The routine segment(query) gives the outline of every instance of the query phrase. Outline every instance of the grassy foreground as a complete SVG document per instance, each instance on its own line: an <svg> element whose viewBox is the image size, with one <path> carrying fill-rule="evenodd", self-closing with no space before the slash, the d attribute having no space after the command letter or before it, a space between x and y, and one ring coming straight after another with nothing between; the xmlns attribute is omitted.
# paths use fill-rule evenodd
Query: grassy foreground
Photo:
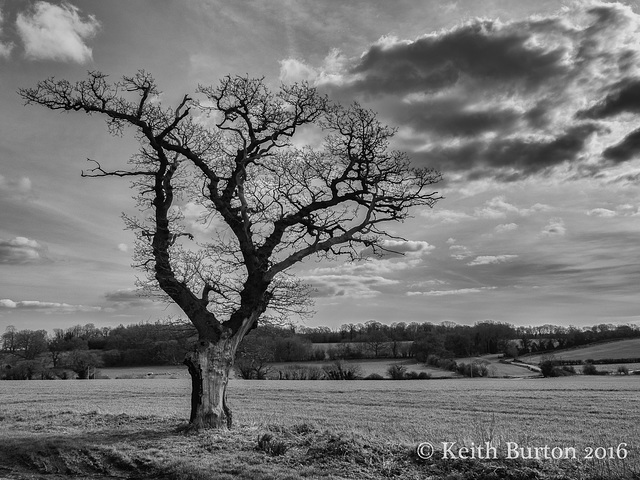
<svg viewBox="0 0 640 480"><path fill-rule="evenodd" d="M126 380L35 382L0 382L0 478L23 479L102 478L227 479L286 479L309 478L332 479L564 479L640 479L639 439L640 412L634 407L640 388L639 378L536 379L532 380L471 380L314 382L294 381L232 381L229 397L235 409L236 427L232 431L191 433L184 431L189 383L184 380ZM542 459L538 460L492 459L443 459L441 445L445 440L469 447L488 442L502 452L509 441L525 446L551 445L576 447L581 456L584 447L610 447L627 442L628 456L624 459ZM430 460L421 460L416 453L416 444L427 440L436 446L436 453Z"/></svg>

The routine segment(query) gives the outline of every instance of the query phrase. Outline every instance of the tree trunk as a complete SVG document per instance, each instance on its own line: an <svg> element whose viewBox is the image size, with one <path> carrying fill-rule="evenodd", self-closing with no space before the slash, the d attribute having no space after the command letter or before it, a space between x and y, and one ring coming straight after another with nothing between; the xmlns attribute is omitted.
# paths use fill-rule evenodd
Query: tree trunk
<svg viewBox="0 0 640 480"><path fill-rule="evenodd" d="M232 339L226 338L214 343L206 340L199 340L196 349L187 355L184 362L187 366L192 379L191 410L190 423L194 429L221 428L232 428L232 413L226 402L226 391L230 370L233 364L237 343Z"/></svg>

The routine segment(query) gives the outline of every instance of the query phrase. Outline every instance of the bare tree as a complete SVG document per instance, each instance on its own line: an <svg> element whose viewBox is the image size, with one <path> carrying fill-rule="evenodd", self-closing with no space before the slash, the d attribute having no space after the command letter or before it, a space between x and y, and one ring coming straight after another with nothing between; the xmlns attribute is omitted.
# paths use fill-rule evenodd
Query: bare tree
<svg viewBox="0 0 640 480"><path fill-rule="evenodd" d="M185 95L174 108L162 106L156 84L152 76L142 71L111 84L103 73L90 72L87 79L76 83L50 78L19 92L27 104L38 104L50 109L104 115L111 133L121 135L126 125L134 128L140 148L125 170L107 170L99 162L83 176L132 177L142 218L125 217L126 225L137 233L136 263L149 274L146 286L155 286L178 305L197 329L199 338L195 349L185 360L193 380L191 422L195 428L231 426L231 416L226 399L227 380L238 344L268 310L286 312L303 308L306 291L286 270L311 255L356 257L360 248L367 247L378 253L385 249L385 224L406 219L412 206L432 206L440 197L428 187L440 180L440 174L428 169L413 168L405 154L388 149L394 130L381 124L374 113L356 104L346 108L334 105L307 84L284 85L272 93L261 79L226 76L217 86L197 88L201 101ZM211 226L211 234L202 242L186 229L181 207L188 201L204 210L202 221ZM291 141L300 128L312 129L325 135L322 145L299 147Z"/></svg>

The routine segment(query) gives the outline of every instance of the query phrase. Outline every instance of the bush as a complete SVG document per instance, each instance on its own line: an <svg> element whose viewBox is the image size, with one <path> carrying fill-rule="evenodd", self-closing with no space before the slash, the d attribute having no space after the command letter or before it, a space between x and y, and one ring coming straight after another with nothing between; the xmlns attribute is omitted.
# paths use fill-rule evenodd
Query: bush
<svg viewBox="0 0 640 480"><path fill-rule="evenodd" d="M458 373L467 377L484 377L488 376L488 369L486 363L470 363L472 364L458 363L456 369Z"/></svg>
<svg viewBox="0 0 640 480"><path fill-rule="evenodd" d="M393 364L388 367L387 371L387 375L394 380L400 380L404 379L407 369L404 365L398 364Z"/></svg>
<svg viewBox="0 0 640 480"><path fill-rule="evenodd" d="M346 363L341 360L337 360L331 365L324 366L323 369L328 379L335 380L353 380L361 378L361 370L359 366Z"/></svg>
<svg viewBox="0 0 640 480"><path fill-rule="evenodd" d="M406 373L405 378L410 380L425 379L430 379L431 375L427 372L423 372L411 371Z"/></svg>
<svg viewBox="0 0 640 480"><path fill-rule="evenodd" d="M617 369L617 373L623 375L629 375L629 368L623 365L619 365Z"/></svg>
<svg viewBox="0 0 640 480"><path fill-rule="evenodd" d="M596 367L593 363L586 363L583 367L581 372L585 375L598 375L599 373Z"/></svg>
<svg viewBox="0 0 640 480"><path fill-rule="evenodd" d="M546 360L542 362L541 362L539 366L540 366L541 372L544 377L553 377L557 375L553 375L556 369L557 370L553 360Z"/></svg>
<svg viewBox="0 0 640 480"><path fill-rule="evenodd" d="M384 380L384 378L382 375L375 373L373 373L364 378L366 380Z"/></svg>
<svg viewBox="0 0 640 480"><path fill-rule="evenodd" d="M436 355L429 355L426 361L426 365L434 366L438 368L455 372L457 371L457 364L454 359L448 358L442 358Z"/></svg>
<svg viewBox="0 0 640 480"><path fill-rule="evenodd" d="M286 366L282 369L278 371L279 379L284 380L319 380L326 379L325 371L319 367L292 365Z"/></svg>

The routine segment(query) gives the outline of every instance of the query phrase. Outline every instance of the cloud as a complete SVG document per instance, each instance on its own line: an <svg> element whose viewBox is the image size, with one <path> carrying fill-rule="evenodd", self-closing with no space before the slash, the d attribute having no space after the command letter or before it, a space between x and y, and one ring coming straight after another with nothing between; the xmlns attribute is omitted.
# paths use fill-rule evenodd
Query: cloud
<svg viewBox="0 0 640 480"><path fill-rule="evenodd" d="M609 87L610 91L604 98L590 108L577 112L577 117L582 118L601 119L611 117L626 112L640 113L640 79L636 78L625 78Z"/></svg>
<svg viewBox="0 0 640 480"><path fill-rule="evenodd" d="M420 292L410 291L405 294L408 296L439 296L462 295L471 294L496 289L496 287L480 287L476 288L467 288L447 290L433 290L425 292Z"/></svg>
<svg viewBox="0 0 640 480"><path fill-rule="evenodd" d="M457 260L462 260L473 255L473 254L466 246L453 244L454 245L450 245L449 249L452 253L451 252L451 257Z"/></svg>
<svg viewBox="0 0 640 480"><path fill-rule="evenodd" d="M566 228L563 219L559 218L555 218L550 221L543 229L541 233L544 236L564 236L566 233Z"/></svg>
<svg viewBox="0 0 640 480"><path fill-rule="evenodd" d="M11 264L15 265L36 264L48 261L46 256L44 247L34 240L31 240L25 237L16 237L12 239L0 239L0 264Z"/></svg>
<svg viewBox="0 0 640 480"><path fill-rule="evenodd" d="M485 256L479 256L472 261L466 264L470 266L486 265L504 263L512 260L519 257L518 255L514 255L508 254L510 255Z"/></svg>
<svg viewBox="0 0 640 480"><path fill-rule="evenodd" d="M0 41L0 57L7 59L10 57L12 50L14 46L11 42L7 43ZM4 17L2 12L0 9L0 39L3 35L3 29Z"/></svg>
<svg viewBox="0 0 640 480"><path fill-rule="evenodd" d="M595 208L597 209L588 210L587 215L591 216L604 217L614 217L618 215L615 211L603 208Z"/></svg>
<svg viewBox="0 0 640 480"><path fill-rule="evenodd" d="M86 63L92 60L92 49L86 45L86 41L95 36L100 26L98 21L92 14L85 18L81 18L78 8L68 3L56 5L43 1L38 1L34 6L32 11L18 14L16 22L17 30L24 44L26 58L33 60L51 60L67 62Z"/></svg>
<svg viewBox="0 0 640 480"><path fill-rule="evenodd" d="M604 218L623 217L629 217L636 216L640 214L640 207L629 204L623 204L615 206L613 210L609 208L597 208L589 210L585 213L589 216L592 216Z"/></svg>
<svg viewBox="0 0 640 480"><path fill-rule="evenodd" d="M22 199L30 194L32 189L32 181L27 177L22 177L18 179L10 179L0 174L0 196L16 197Z"/></svg>
<svg viewBox="0 0 640 480"><path fill-rule="evenodd" d="M471 215L463 212L444 209L437 209L433 210L425 210L420 213L421 216L448 224L453 223L458 223L464 220L473 219Z"/></svg>
<svg viewBox="0 0 640 480"><path fill-rule="evenodd" d="M366 102L402 129L402 149L409 150L416 163L458 174L460 181L490 178L503 182L511 182L534 176L550 175L562 167L564 172L589 164L591 176L615 164L633 159L640 150L640 130L624 134L615 117L621 113L640 114L640 15L622 3L577 2L552 14L534 16L520 20L471 19L452 28L428 33L411 40L384 36L358 56L336 62L331 73L325 71L325 62L318 68L292 63L284 70L302 72L337 98L355 98Z"/></svg>
<svg viewBox="0 0 640 480"><path fill-rule="evenodd" d="M421 262L420 258L401 259L373 258L369 258L356 262L348 262L332 267L321 267L310 270L309 274L316 275L351 275L376 276L409 269L418 266Z"/></svg>
<svg viewBox="0 0 640 480"><path fill-rule="evenodd" d="M381 247L392 252L410 255L422 255L429 254L435 247L427 242L425 241L397 240L385 240L381 243Z"/></svg>
<svg viewBox="0 0 640 480"><path fill-rule="evenodd" d="M318 76L318 72L312 67L297 59L285 59L280 62L280 80L285 83L293 83L303 81L312 81L316 80Z"/></svg>
<svg viewBox="0 0 640 480"><path fill-rule="evenodd" d="M620 142L613 146L608 147L603 151L603 155L607 160L611 160L615 163L620 163L637 158L640 153L640 129L637 129L625 136Z"/></svg>
<svg viewBox="0 0 640 480"><path fill-rule="evenodd" d="M547 205L537 203L528 208L524 208L518 207L506 201L504 196L500 195L488 200L482 207L475 210L475 216L481 218L493 219L504 218L509 214L513 214L519 216L528 216L536 212L545 211L552 209Z"/></svg>
<svg viewBox="0 0 640 480"><path fill-rule="evenodd" d="M320 68L316 68L296 58L288 58L280 61L280 80L285 83L291 83L305 81L318 84L325 84L338 85L342 83L342 77L341 73L346 67L348 60L338 49L332 49L324 59Z"/></svg>
<svg viewBox="0 0 640 480"><path fill-rule="evenodd" d="M153 303L153 300L147 297L142 297L137 289L120 289L105 293L105 300L110 304L108 308L112 308L141 307L148 306Z"/></svg>
<svg viewBox="0 0 640 480"><path fill-rule="evenodd" d="M518 224L514 223L511 223L507 224L501 224L495 227L495 231L498 233L503 233L516 230L519 228Z"/></svg>
<svg viewBox="0 0 640 480"><path fill-rule="evenodd" d="M181 214L183 215L185 223L191 233L205 233L203 234L211 233L219 225L216 218L211 213L211 211L201 205L191 202L189 202L179 208Z"/></svg>
<svg viewBox="0 0 640 480"><path fill-rule="evenodd" d="M447 31L426 35L412 42L386 37L377 42L361 57L360 62L349 72L357 78L352 87L370 93L409 93L417 89L428 92L450 87L467 77L503 83L520 79L531 89L536 88L542 81L566 72L567 67L562 60L567 52L563 45L551 46L531 46L531 29L525 24L503 24L499 21L477 19Z"/></svg>
<svg viewBox="0 0 640 480"><path fill-rule="evenodd" d="M340 297L363 298L371 298L381 294L381 289L395 285L400 282L379 276L334 275L324 275L322 276L309 276L301 278L303 282L311 285L315 291L311 295L315 297Z"/></svg>
<svg viewBox="0 0 640 480"><path fill-rule="evenodd" d="M33 300L19 301L15 301L8 299L0 299L0 309L15 310L32 310L43 311L43 313L63 313L85 312L100 311L101 307L88 306L82 305L73 305L65 303L47 302Z"/></svg>

